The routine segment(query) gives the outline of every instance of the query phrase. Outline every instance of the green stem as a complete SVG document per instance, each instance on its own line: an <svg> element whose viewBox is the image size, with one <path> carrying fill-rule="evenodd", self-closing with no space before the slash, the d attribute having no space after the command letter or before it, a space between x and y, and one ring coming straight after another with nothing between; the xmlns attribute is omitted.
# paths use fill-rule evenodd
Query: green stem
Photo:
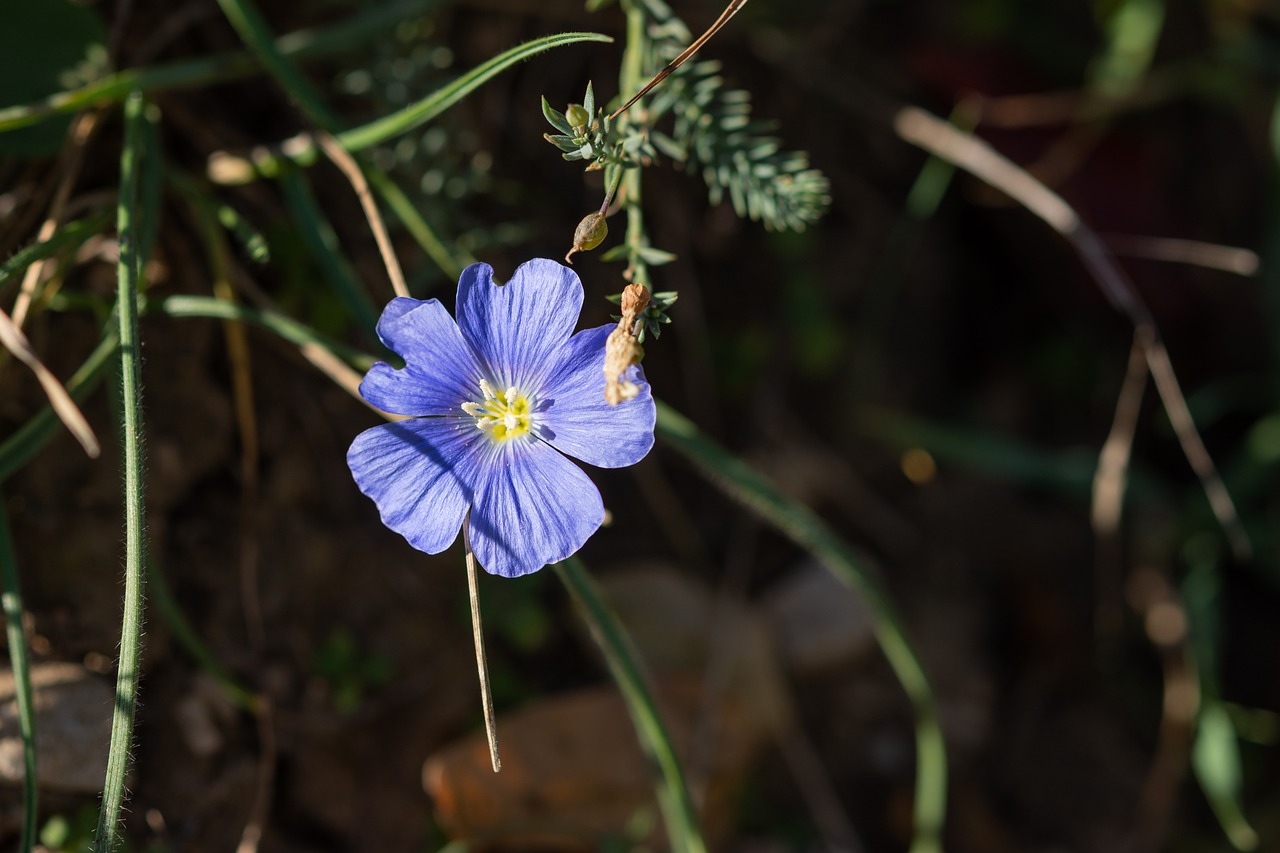
<svg viewBox="0 0 1280 853"><path fill-rule="evenodd" d="M265 22L251 0L218 0L221 9L237 33L271 75L283 86L312 123L326 130L333 131L338 128L338 118L329 108L320 95L292 62L282 54Z"/></svg>
<svg viewBox="0 0 1280 853"><path fill-rule="evenodd" d="M711 482L819 559L833 575L860 595L873 615L876 638L913 707L916 722L917 772L914 812L914 834L910 853L938 853L941 849L941 835L945 818L947 783L947 762L936 702L923 669L907 637L906 630L889 597L863 566L863 559L826 526L810 509L786 497L775 485L750 466L701 435L694 424L664 403L658 403L657 436L705 472Z"/></svg>
<svg viewBox="0 0 1280 853"><path fill-rule="evenodd" d="M657 798L663 814L672 850L678 853L705 853L706 847L698 827L697 813L685 784L680 764L658 710L638 657L621 623L602 598L580 560L572 556L552 567L579 607L615 681L621 691L643 750L662 776L657 786Z"/></svg>
<svg viewBox="0 0 1280 853"><path fill-rule="evenodd" d="M23 792L24 798L23 820L19 849L20 853L31 853L35 844L37 812L37 767L35 717L27 645L23 623L24 608L20 589L17 563L4 502L0 494L0 590L0 606L3 610L19 720L19 729L23 744L24 774Z"/></svg>
<svg viewBox="0 0 1280 853"><path fill-rule="evenodd" d="M119 320L123 424L123 469L125 516L125 588L119 664L107 770L94 849L96 853L109 853L116 845L133 732L140 673L145 575L145 555L140 347L138 331L138 284L141 260L138 254L139 225L136 214L145 102L141 92L133 92L125 102L125 140L121 161L121 186L118 210L119 259L117 308Z"/></svg>
<svg viewBox="0 0 1280 853"><path fill-rule="evenodd" d="M626 240L630 280L650 285L647 265L641 251L647 242L642 203L642 170L638 168L624 169L622 181L624 202L627 214ZM621 67L619 85L624 97L639 90L646 80L643 70L644 57L648 51L645 13L640 2L625 2L627 26L627 42ZM619 117L619 135L623 134L626 126L640 107L638 103Z"/></svg>

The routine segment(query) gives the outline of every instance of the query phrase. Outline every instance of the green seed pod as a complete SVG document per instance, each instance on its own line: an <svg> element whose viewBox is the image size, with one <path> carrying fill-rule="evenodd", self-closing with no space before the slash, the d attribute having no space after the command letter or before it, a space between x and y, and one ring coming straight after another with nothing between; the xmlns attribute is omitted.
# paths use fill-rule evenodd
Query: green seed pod
<svg viewBox="0 0 1280 853"><path fill-rule="evenodd" d="M589 124L591 117L585 108L579 104L570 104L565 113L565 117L569 124L574 128L584 128Z"/></svg>
<svg viewBox="0 0 1280 853"><path fill-rule="evenodd" d="M593 212L584 217L576 227L573 239L573 245L565 257L566 263L573 263L570 259L573 254L580 251L589 251L596 248L604 240L608 233L608 228L605 215L598 212Z"/></svg>

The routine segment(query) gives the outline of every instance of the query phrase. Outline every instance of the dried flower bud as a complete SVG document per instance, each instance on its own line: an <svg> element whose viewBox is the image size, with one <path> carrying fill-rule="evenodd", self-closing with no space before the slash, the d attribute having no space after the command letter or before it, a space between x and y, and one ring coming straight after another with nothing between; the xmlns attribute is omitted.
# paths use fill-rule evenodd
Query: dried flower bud
<svg viewBox="0 0 1280 853"><path fill-rule="evenodd" d="M573 239L573 245L565 257L566 263L572 263L571 256L579 251L588 251L597 247L609 233L605 215L598 212L594 212L584 217L576 227Z"/></svg>
<svg viewBox="0 0 1280 853"><path fill-rule="evenodd" d="M617 326L610 334L606 342L604 371L606 379L605 399L613 407L633 397L639 392L639 386L621 378L628 367L639 362L643 355L643 349L637 341L641 325L641 316L649 302L650 293L647 287L640 283L632 283L624 289L621 301L622 315Z"/></svg>
<svg viewBox="0 0 1280 853"><path fill-rule="evenodd" d="M569 124L574 128L586 128L591 119L590 115L583 105L579 104L570 104L566 110L565 117Z"/></svg>

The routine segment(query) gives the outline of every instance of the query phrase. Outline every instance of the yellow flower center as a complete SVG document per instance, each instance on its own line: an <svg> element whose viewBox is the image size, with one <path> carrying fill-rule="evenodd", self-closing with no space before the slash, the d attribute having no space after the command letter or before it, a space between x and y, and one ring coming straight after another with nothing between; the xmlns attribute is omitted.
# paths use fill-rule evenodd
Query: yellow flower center
<svg viewBox="0 0 1280 853"><path fill-rule="evenodd" d="M480 390L483 396L482 401L469 401L461 404L462 411L474 418L477 427L488 434L496 442L507 440L527 433L533 425L532 404L527 396L514 387L507 388L500 396L487 380L481 379Z"/></svg>

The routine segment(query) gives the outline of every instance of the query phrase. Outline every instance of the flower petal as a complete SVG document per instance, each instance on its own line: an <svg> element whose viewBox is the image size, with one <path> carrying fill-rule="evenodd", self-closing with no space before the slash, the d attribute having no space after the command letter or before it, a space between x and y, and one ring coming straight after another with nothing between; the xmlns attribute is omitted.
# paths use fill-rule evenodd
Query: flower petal
<svg viewBox="0 0 1280 853"><path fill-rule="evenodd" d="M549 366L557 361L555 353L569 337L578 320L583 301L583 287L577 275L569 268L548 259L534 259L521 265L507 284L499 286L492 279L492 268L485 264L475 264L467 268L460 277L456 311L462 334L489 368L491 380L499 387L536 388Z"/></svg>
<svg viewBox="0 0 1280 853"><path fill-rule="evenodd" d="M603 523L604 511L601 496L592 482L577 466L548 446L538 441L524 441L498 448L492 456L488 479L477 491L470 522L471 543L478 561L489 573L512 578L527 574L575 553Z"/></svg>
<svg viewBox="0 0 1280 853"><path fill-rule="evenodd" d="M538 402L540 435L561 452L598 467L615 468L634 464L641 460L653 446L656 411L650 388L639 366L630 367L622 377L640 387L637 396L612 407L605 400L605 377L603 371L606 339L615 326L608 325L579 332L573 336L561 352L562 361L545 383Z"/></svg>
<svg viewBox="0 0 1280 853"><path fill-rule="evenodd" d="M458 414L460 403L477 395L481 375L479 362L446 309L436 299L421 301L400 296L389 303L379 320L377 331L384 344L404 358L407 366L398 370L383 362L376 363L360 385L360 394L371 404L384 411L414 416Z"/></svg>
<svg viewBox="0 0 1280 853"><path fill-rule="evenodd" d="M477 480L476 461L477 457L476 442L487 439L462 418L440 418L396 422L373 427L358 435L348 451L347 460L357 486L377 504L384 525L405 537L414 548L434 554L445 550L456 538L468 506L472 503L474 486Z"/></svg>

